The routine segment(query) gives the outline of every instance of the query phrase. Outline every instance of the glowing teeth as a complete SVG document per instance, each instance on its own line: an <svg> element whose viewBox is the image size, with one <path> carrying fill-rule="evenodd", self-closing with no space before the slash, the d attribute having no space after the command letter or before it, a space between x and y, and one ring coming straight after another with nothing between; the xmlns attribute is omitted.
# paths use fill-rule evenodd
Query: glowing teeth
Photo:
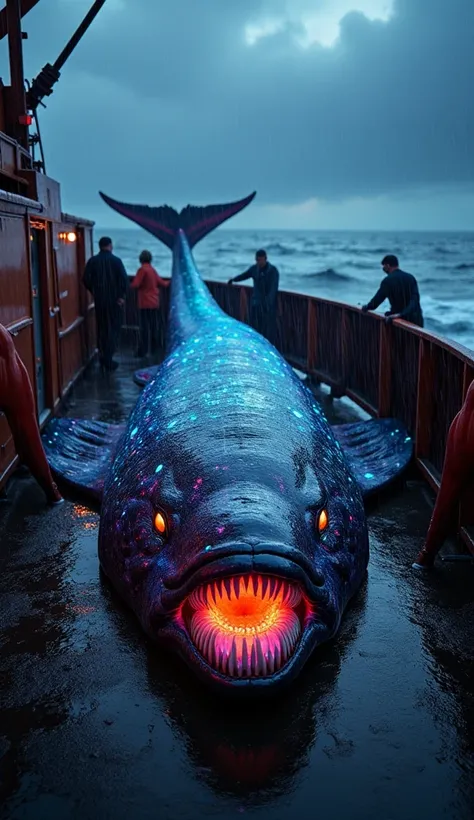
<svg viewBox="0 0 474 820"><path fill-rule="evenodd" d="M200 587L191 594L186 603L186 620L191 640L199 652L214 669L230 677L248 678L272 675L283 667L293 654L302 631L299 610L303 601L301 592L298 587L281 579L252 575L246 575L218 580Z"/></svg>

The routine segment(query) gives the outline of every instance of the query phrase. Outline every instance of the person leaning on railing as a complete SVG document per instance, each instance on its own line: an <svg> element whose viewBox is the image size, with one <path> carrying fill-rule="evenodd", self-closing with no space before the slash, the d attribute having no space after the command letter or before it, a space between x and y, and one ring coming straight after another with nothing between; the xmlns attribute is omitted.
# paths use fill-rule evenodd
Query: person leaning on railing
<svg viewBox="0 0 474 820"><path fill-rule="evenodd" d="M152 254L147 250L143 250L139 257L140 266L131 284L131 288L137 290L137 303L139 315L139 327L140 327L138 348L135 355L140 358L145 357L151 348L151 353L157 353L161 340L164 322L161 305L160 290L170 285L170 279L162 279L152 264Z"/></svg>
<svg viewBox="0 0 474 820"><path fill-rule="evenodd" d="M261 249L256 252L256 263L243 273L229 279L228 284L238 283L252 278L254 282L250 306L250 323L252 327L268 339L274 345L276 341L277 329L277 298L279 283L279 270L269 262L265 250Z"/></svg>
<svg viewBox="0 0 474 820"><path fill-rule="evenodd" d="M387 276L383 279L377 292L369 302L362 307L362 312L377 309L387 298L390 303L390 311L385 313L386 321L390 322L394 319L401 319L423 327L423 316L421 308L417 281L413 275L400 269L397 256L387 254L382 261L382 267Z"/></svg>

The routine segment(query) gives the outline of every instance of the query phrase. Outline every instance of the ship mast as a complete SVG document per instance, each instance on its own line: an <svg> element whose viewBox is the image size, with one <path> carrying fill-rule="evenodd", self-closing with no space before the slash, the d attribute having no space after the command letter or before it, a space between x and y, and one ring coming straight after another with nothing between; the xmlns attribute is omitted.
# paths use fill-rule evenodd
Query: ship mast
<svg viewBox="0 0 474 820"><path fill-rule="evenodd" d="M30 119L27 114L24 75L22 40L24 36L21 29L22 6L28 5L28 11L38 0L25 4L18 0L6 0L6 7L0 12L0 37L8 35L9 58L10 68L10 87L5 89L6 113L6 126L8 135L21 144L23 148L29 150L28 127Z"/></svg>
<svg viewBox="0 0 474 820"><path fill-rule="evenodd" d="M53 87L59 78L61 69L107 0L96 0L54 63L47 63L25 92L22 40L27 38L21 27L21 20L40 0L6 0L6 6L0 13L0 39L8 35L10 66L10 87L6 89L7 133L26 149L34 148L38 143L43 160L33 163L37 169L44 171L44 158L37 114L38 105L44 105L43 98L52 94ZM35 118L37 134L30 136L28 128Z"/></svg>

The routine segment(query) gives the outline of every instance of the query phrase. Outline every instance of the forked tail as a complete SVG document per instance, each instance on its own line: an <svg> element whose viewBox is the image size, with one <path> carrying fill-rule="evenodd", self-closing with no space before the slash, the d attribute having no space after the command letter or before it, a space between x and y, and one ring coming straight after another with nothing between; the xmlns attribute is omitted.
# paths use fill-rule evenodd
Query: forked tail
<svg viewBox="0 0 474 820"><path fill-rule="evenodd" d="M169 206L151 207L144 205L121 203L99 192L103 200L114 210L133 221L156 237L171 249L173 249L178 231L183 230L191 247L228 219L242 210L254 199L256 192L241 200L233 203L201 207L188 205L179 213L173 208Z"/></svg>

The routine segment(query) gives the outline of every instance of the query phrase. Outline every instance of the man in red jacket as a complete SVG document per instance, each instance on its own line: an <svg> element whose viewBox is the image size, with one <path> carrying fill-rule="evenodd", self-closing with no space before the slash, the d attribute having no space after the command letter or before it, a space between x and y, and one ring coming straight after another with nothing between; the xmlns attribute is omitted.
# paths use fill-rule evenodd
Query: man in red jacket
<svg viewBox="0 0 474 820"><path fill-rule="evenodd" d="M152 254L145 249L140 255L139 260L141 265L131 283L131 287L137 290L137 301L139 312L139 321L140 327L139 344L136 356L141 358L148 355L150 344L152 352L156 352L159 345L159 333L161 325L160 304L160 288L169 286L170 280L162 279L152 264Z"/></svg>

